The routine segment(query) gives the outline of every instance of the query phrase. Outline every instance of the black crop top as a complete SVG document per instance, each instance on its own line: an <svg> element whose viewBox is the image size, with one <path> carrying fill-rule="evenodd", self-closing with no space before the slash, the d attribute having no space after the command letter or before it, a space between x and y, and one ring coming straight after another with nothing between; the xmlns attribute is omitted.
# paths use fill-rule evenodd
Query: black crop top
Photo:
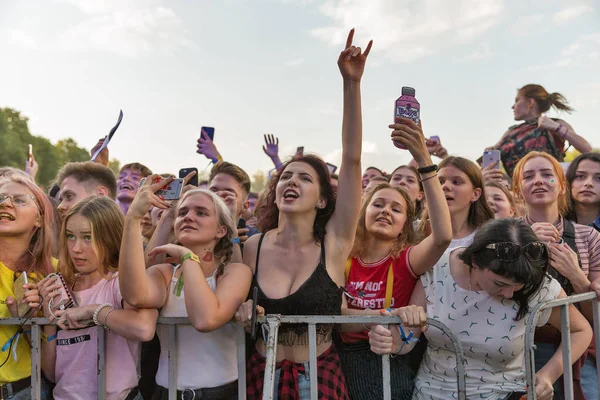
<svg viewBox="0 0 600 400"><path fill-rule="evenodd" d="M342 290L331 278L326 269L326 262L324 244L321 244L320 262L312 274L296 291L285 297L278 299L272 299L266 296L258 283L259 259L262 242L264 238L264 233L260 239L258 244L255 271L252 286L258 288L257 304L265 308L265 314L298 315L341 315ZM308 347L308 324L282 324L279 329L278 343L287 346L303 345ZM331 341L333 329L333 324L317 324L318 343Z"/></svg>

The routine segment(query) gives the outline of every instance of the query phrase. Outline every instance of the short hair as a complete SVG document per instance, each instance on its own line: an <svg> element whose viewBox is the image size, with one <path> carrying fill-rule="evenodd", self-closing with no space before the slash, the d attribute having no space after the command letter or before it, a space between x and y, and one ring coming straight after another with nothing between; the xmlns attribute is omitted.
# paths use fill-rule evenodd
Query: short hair
<svg viewBox="0 0 600 400"><path fill-rule="evenodd" d="M137 171L139 171L142 177L146 177L152 175L152 171L147 167L144 165L140 163L134 162L135 163L130 163L125 165L120 169L119 174L123 173L125 170L129 169Z"/></svg>
<svg viewBox="0 0 600 400"><path fill-rule="evenodd" d="M216 175L221 174L226 174L234 178L242 188L247 196L249 195L251 190L251 181L249 176L243 169L236 165L225 161L221 161L214 165L211 170L209 178L209 182L212 182Z"/></svg>
<svg viewBox="0 0 600 400"><path fill-rule="evenodd" d="M114 200L116 199L117 191L117 183L114 173L107 167L101 164L90 161L85 162L78 162L68 163L59 170L57 177L57 182L58 186L61 186L64 180L69 177L73 177L78 182L87 186L96 185L100 185L106 187L109 192L110 197Z"/></svg>
<svg viewBox="0 0 600 400"><path fill-rule="evenodd" d="M32 179L27 173L19 169L11 167L0 167L0 178L7 178L12 176L15 175L25 178Z"/></svg>

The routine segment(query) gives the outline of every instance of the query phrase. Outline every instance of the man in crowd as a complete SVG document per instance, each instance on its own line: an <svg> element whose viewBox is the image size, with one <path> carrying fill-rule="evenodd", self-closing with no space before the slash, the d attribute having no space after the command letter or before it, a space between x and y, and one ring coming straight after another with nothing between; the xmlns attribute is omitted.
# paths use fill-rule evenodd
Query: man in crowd
<svg viewBox="0 0 600 400"><path fill-rule="evenodd" d="M115 200L117 195L117 182L113 173L108 167L94 162L89 161L87 162L76 162L67 164L61 168L57 176L57 184L60 189L58 209L63 216L79 201L94 195L105 196Z"/></svg>
<svg viewBox="0 0 600 400"><path fill-rule="evenodd" d="M121 168L117 182L117 202L123 213L126 215L129 208L139 188L141 179L152 174L152 171L147 167L139 163L131 163L125 165Z"/></svg>

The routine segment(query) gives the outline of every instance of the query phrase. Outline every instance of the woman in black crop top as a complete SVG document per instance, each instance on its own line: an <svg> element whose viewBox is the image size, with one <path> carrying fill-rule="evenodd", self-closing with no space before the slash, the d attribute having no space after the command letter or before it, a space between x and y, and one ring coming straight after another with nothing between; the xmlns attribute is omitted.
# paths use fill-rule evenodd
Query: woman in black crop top
<svg viewBox="0 0 600 400"><path fill-rule="evenodd" d="M336 203L326 164L318 156L306 155L297 157L285 164L269 183L266 208L258 223L264 235L251 237L245 244L244 261L255 272L254 283L259 289L259 312L303 315L340 314L345 262L352 248L361 200L361 159L362 125L360 83L371 44L364 51L352 45L354 31L350 31L345 49L339 56L338 65L343 78L344 107L342 133L342 157L337 194L340 200ZM281 326L277 354L276 391L280 398L309 398L308 341L305 327L285 327ZM345 381L340 367L338 354L332 346L331 327L319 327L318 356L319 399L347 399ZM264 341L261 337L247 363L247 390L249 399L262 398L262 392L266 350ZM236 316L243 323L249 323L250 300L241 307Z"/></svg>

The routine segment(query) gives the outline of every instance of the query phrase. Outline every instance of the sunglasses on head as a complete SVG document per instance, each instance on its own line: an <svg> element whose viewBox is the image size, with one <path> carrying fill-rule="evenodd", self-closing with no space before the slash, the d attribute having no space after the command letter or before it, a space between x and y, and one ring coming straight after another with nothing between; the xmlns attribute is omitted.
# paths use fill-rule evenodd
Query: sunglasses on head
<svg viewBox="0 0 600 400"><path fill-rule="evenodd" d="M495 250L497 258L502 261L511 262L517 260L520 254L526 254L531 260L540 261L547 258L548 254L546 244L539 242L533 242L526 245L522 246L509 242L502 242L498 243L487 244L486 249Z"/></svg>

